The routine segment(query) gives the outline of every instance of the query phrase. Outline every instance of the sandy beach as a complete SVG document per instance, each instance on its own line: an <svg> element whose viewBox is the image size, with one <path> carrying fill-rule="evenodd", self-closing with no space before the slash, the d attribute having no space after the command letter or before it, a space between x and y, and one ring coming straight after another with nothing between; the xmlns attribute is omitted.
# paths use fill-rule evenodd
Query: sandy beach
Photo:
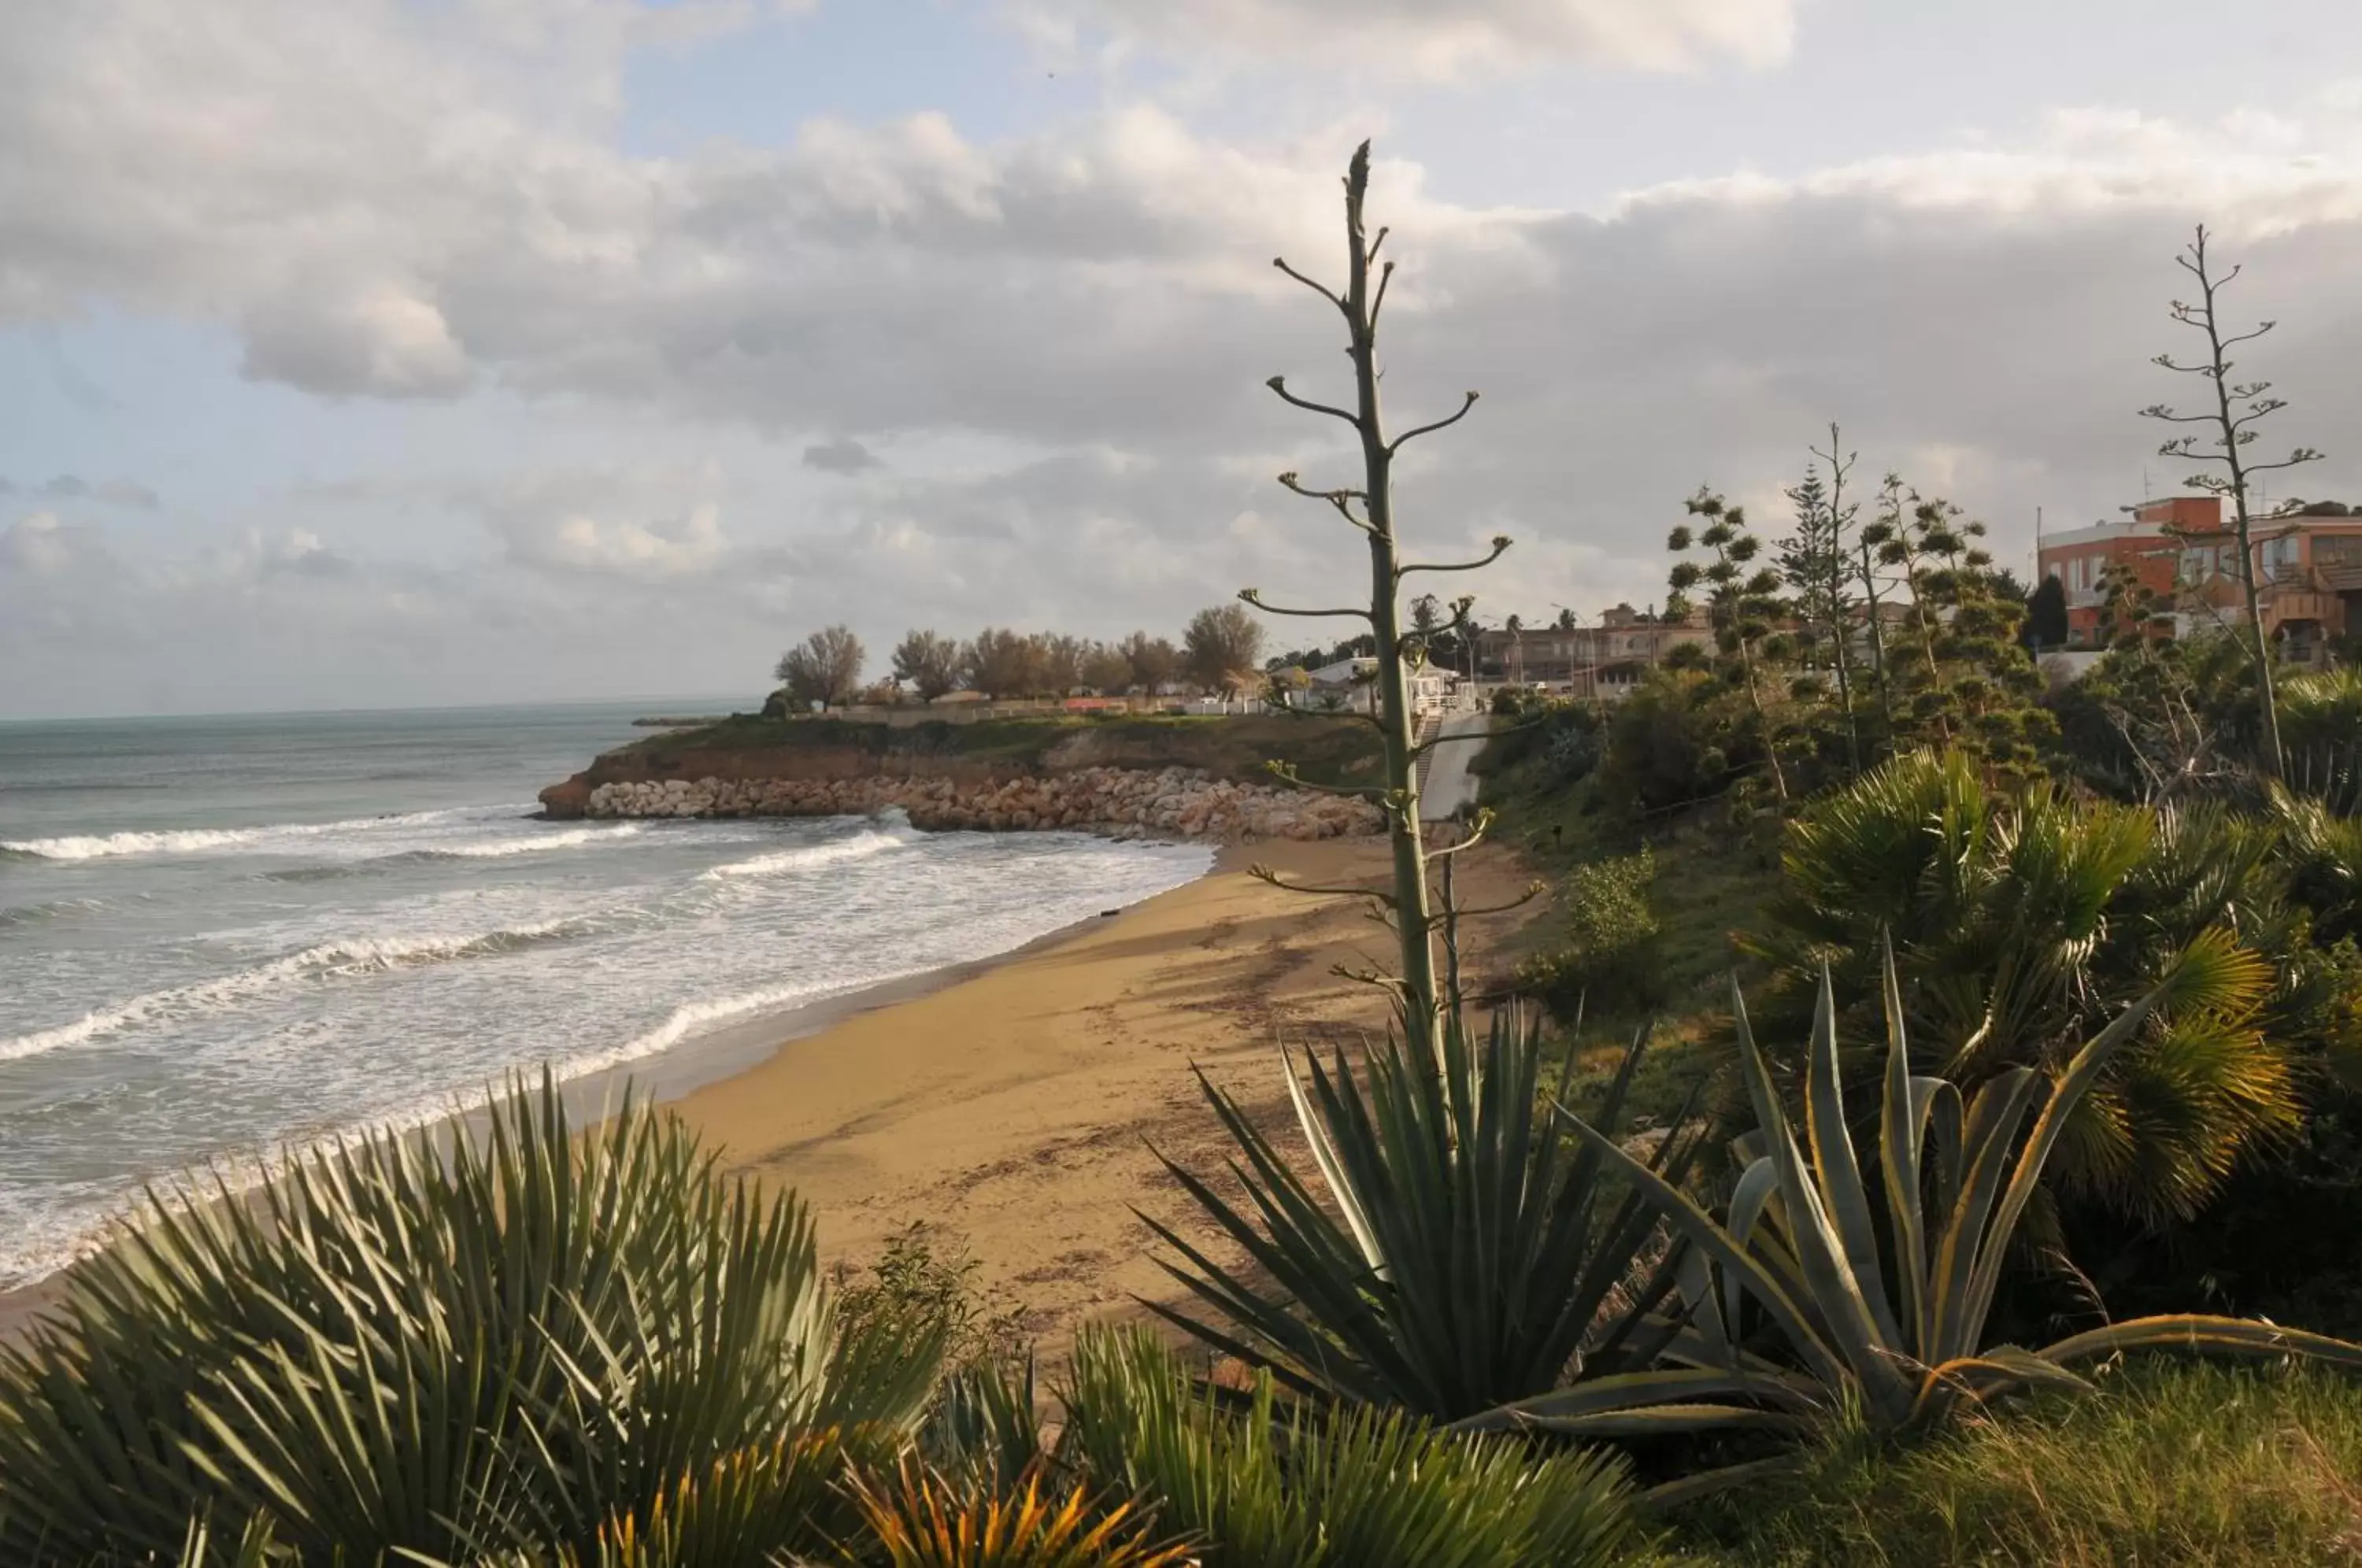
<svg viewBox="0 0 2362 1568"><path fill-rule="evenodd" d="M1084 1320L1136 1311L1135 1297L1174 1298L1135 1208L1189 1232L1203 1229L1149 1145L1200 1170L1219 1170L1226 1147L1191 1074L1193 1063L1277 1127L1289 1124L1275 1042L1357 1038L1385 1022L1384 995L1332 972L1337 965L1392 966L1392 938L1354 899L1285 892L1248 875L1248 865L1264 861L1291 878L1327 884L1373 882L1386 874L1383 840L1255 845L1228 851L1209 876L934 991L850 1017L785 1044L758 1066L690 1093L677 1108L723 1150L729 1166L796 1189L816 1209L826 1255L856 1264L875 1255L893 1231L920 1220L962 1240L982 1262L981 1283L1026 1314L1027 1326L1053 1348ZM1462 870L1464 902L1506 902L1525 882L1510 858L1477 849ZM1478 955L1523 913L1474 923L1467 946Z"/></svg>
<svg viewBox="0 0 2362 1568"><path fill-rule="evenodd" d="M1264 863L1294 880L1375 886L1388 874L1383 839L1232 846L1202 879L992 960L836 999L800 1014L791 1034L728 1040L635 1069L638 1088L665 1099L723 1151L726 1167L796 1191L816 1212L824 1257L857 1268L914 1220L980 1260L979 1283L1053 1353L1083 1320L1138 1312L1137 1298L1179 1299L1136 1209L1202 1237L1203 1223L1151 1151L1152 1144L1198 1170L1219 1171L1228 1151L1191 1072L1195 1066L1296 1143L1275 1047L1279 1040L1355 1043L1387 1021L1384 994L1334 972L1338 966L1394 968L1393 939L1354 898L1282 891L1249 873ZM1526 881L1509 856L1479 846L1460 870L1464 903L1507 903ZM15 1332L57 1296L63 1275L0 1295L0 1337ZM1486 950L1529 916L1522 912L1472 922L1463 944L1475 975ZM588 1113L613 1088L590 1080L574 1096Z"/></svg>

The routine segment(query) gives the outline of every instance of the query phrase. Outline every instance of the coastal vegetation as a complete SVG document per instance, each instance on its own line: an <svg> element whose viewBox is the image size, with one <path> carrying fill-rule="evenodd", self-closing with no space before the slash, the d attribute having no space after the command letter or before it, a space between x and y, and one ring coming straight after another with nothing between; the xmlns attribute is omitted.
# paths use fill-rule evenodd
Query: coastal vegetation
<svg viewBox="0 0 2362 1568"><path fill-rule="evenodd" d="M1184 1300L1144 1325L1087 1328L1062 1365L1041 1367L952 1241L905 1231L866 1275L832 1278L799 1198L731 1174L671 1115L636 1103L585 1128L553 1082L512 1085L470 1130L366 1137L302 1159L265 1188L169 1194L68 1279L50 1316L0 1353L0 1557L28 1562L699 1568L725 1564L1365 1568L1652 1563L2331 1562L2362 1554L2362 1361L2352 1239L2362 1207L2362 798L2350 787L2351 679L2263 680L2249 658L2159 648L2136 606L2083 694L2047 692L2022 639L2025 608L1958 511L1890 479L1864 521L1837 435L1792 492L1797 532L1772 548L1711 491L1689 500L1667 587L1705 595L1709 640L1609 712L1512 692L1484 768L1491 811L1427 836L1407 684L1469 603L1400 611L1406 576L1487 564L1405 562L1395 533L1392 458L1473 406L1389 437L1378 414L1376 328L1392 270L1364 219L1366 144L1345 177L1346 283L1280 269L1341 312L1357 389L1349 409L1273 391L1354 431L1361 485L1286 488L1329 505L1368 543L1367 604L1279 613L1361 618L1379 700L1371 714L1242 719L1062 715L959 724L743 716L611 753L603 782L800 762L828 778L935 760L988 768L1174 766L1361 795L1385 817L1385 879L1304 889L1364 900L1394 937L1393 1028L1357 1049L1280 1047L1294 1127L1279 1132L1201 1076L1228 1165L1164 1161L1199 1224L1151 1222ZM1261 634L1239 605L1202 613L1179 648L985 632L965 646L916 631L893 654L914 694L1247 681ZM1563 893L1522 956L1463 954L1453 862L1490 834L1508 839ZM780 661L791 701L835 707L859 689L859 639L829 627ZM2203 770L2156 766L2200 736Z"/></svg>

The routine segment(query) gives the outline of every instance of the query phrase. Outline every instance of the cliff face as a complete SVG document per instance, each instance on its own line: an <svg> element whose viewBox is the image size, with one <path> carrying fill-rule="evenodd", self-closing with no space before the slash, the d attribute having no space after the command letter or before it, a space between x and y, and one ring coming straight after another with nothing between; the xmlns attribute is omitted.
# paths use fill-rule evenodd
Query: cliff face
<svg viewBox="0 0 2362 1568"><path fill-rule="evenodd" d="M1261 756L1286 755L1319 782L1360 782L1377 776L1375 736L1350 721L1241 720L900 727L825 721L738 721L619 748L540 796L547 815L557 818L858 814L899 807L922 829L1024 830L1065 827L1141 835L1225 839L1256 837L1322 838L1383 831L1383 815L1365 801L1262 784Z"/></svg>

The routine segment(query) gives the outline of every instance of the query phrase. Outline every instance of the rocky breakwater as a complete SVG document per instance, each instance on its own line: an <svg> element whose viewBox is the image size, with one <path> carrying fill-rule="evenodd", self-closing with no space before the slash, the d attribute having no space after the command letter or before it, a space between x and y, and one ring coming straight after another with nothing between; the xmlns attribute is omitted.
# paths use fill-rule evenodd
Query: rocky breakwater
<svg viewBox="0 0 2362 1568"><path fill-rule="evenodd" d="M579 815L597 818L865 815L897 807L921 830L1016 831L1063 829L1105 832L1120 836L1220 840L1323 839L1383 832L1383 813L1363 800L1221 780L1190 769L1087 768L981 781L940 776L776 778L618 779L596 784L580 801Z"/></svg>

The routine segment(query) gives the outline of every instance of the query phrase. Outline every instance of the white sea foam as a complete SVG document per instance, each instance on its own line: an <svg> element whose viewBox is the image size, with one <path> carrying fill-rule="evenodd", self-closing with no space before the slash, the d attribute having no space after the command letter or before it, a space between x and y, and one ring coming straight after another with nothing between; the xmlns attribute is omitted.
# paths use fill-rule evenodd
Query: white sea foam
<svg viewBox="0 0 2362 1568"><path fill-rule="evenodd" d="M848 838L762 855L745 860L714 867L701 874L701 879L710 880L775 876L869 856L906 847L914 840L911 829L890 829L886 831L867 830Z"/></svg>
<svg viewBox="0 0 2362 1568"><path fill-rule="evenodd" d="M923 966L862 975L853 979L757 988L732 995L690 1002L676 1008L663 1023L611 1050L568 1062L562 1076L573 1079L651 1056L730 1021L801 1006L847 993L912 977L931 971Z"/></svg>
<svg viewBox="0 0 2362 1568"><path fill-rule="evenodd" d="M497 838L430 846L407 853L434 857L471 858L498 858L632 838L641 832L640 823L627 823L610 827L568 829L547 834Z"/></svg>
<svg viewBox="0 0 2362 1568"><path fill-rule="evenodd" d="M145 994L87 1013L76 1021L0 1042L0 1062L41 1055L130 1029L155 1019L215 1012L292 982L390 969L404 966L495 955L541 943L582 934L591 927L580 919L564 919L472 933L346 939L321 944L205 981Z"/></svg>
<svg viewBox="0 0 2362 1568"><path fill-rule="evenodd" d="M523 806L489 812L476 807L309 823L270 824L246 828L169 830L116 833L100 835L71 835L19 841L0 841L0 850L43 859L73 861L136 856L180 856L310 839L326 835L405 829L470 815L497 816Z"/></svg>

